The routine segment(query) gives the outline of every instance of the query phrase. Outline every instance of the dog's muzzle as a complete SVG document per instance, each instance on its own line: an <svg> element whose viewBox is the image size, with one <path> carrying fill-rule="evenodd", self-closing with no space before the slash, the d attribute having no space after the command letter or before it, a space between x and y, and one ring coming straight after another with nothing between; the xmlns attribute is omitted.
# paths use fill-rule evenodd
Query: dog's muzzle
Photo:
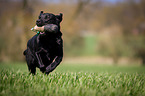
<svg viewBox="0 0 145 96"><path fill-rule="evenodd" d="M38 27L42 27L44 25L42 20L40 19L39 18L36 22L36 24Z"/></svg>

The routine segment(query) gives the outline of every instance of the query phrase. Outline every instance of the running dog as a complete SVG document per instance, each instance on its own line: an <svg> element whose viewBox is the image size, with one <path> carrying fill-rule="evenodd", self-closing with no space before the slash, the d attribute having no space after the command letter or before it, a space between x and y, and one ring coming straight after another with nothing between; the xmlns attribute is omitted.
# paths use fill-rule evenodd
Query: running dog
<svg viewBox="0 0 145 96"><path fill-rule="evenodd" d="M62 61L63 55L63 42L62 37L61 39L62 34L60 30L60 23L62 20L62 13L58 14L60 15L55 15L51 13L43 13L43 11L41 11L39 17L39 18L36 22L36 26L34 28L35 31L39 31L40 33L33 36L27 43L27 49L22 53L25 55L27 64L29 69L30 73L35 74L36 72L36 67L38 67L42 73L48 74L54 70L60 63Z"/></svg>

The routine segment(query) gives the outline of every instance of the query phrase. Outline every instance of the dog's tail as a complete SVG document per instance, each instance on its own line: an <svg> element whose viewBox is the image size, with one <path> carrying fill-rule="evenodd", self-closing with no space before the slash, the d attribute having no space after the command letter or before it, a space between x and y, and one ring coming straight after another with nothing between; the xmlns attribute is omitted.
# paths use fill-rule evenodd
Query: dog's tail
<svg viewBox="0 0 145 96"><path fill-rule="evenodd" d="M27 48L23 53L23 55L26 55L27 53Z"/></svg>

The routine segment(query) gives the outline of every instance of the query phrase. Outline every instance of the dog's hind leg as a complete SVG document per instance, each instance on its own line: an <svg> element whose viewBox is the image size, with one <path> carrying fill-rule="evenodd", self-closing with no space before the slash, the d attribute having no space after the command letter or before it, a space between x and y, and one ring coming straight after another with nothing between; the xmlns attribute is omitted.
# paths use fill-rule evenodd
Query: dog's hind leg
<svg viewBox="0 0 145 96"><path fill-rule="evenodd" d="M36 71L36 66L31 62L30 57L28 58L26 58L28 68L29 72L35 75Z"/></svg>
<svg viewBox="0 0 145 96"><path fill-rule="evenodd" d="M36 71L36 65L38 64L35 63L35 59L32 53L28 47L27 51L25 51L25 54L27 63L28 69L30 72L31 73L35 75Z"/></svg>
<svg viewBox="0 0 145 96"><path fill-rule="evenodd" d="M36 71L36 66L34 64L34 59L30 56L28 56L30 57L25 59L29 59L25 61L27 61L27 64L29 72L35 75Z"/></svg>
<svg viewBox="0 0 145 96"><path fill-rule="evenodd" d="M34 66L28 66L28 68L31 75L31 72L34 76L36 72L36 67Z"/></svg>

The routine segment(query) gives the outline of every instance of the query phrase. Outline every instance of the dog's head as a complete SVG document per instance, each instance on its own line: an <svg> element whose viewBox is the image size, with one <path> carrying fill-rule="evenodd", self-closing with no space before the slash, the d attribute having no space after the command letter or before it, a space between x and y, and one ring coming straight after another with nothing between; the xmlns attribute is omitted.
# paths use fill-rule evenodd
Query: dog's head
<svg viewBox="0 0 145 96"><path fill-rule="evenodd" d="M51 13L43 13L43 11L41 11L39 17L40 18L36 21L36 25L39 27L49 24L55 24L59 26L59 25L62 20L62 13L58 14L60 15L55 15Z"/></svg>

